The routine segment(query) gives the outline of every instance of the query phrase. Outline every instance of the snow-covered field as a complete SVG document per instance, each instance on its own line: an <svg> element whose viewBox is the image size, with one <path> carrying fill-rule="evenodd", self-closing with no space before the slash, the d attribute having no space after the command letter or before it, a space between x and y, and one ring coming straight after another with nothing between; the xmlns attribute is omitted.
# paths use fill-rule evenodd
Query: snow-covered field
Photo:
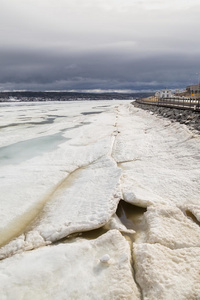
<svg viewBox="0 0 200 300"><path fill-rule="evenodd" d="M143 299L147 300L166 299L200 299L200 227L200 137L182 125L165 120L133 106L130 101L99 101L43 103L12 103L0 105L0 278L0 300L27 299L107 299ZM131 205L119 212L119 200L123 207L123 200Z"/></svg>

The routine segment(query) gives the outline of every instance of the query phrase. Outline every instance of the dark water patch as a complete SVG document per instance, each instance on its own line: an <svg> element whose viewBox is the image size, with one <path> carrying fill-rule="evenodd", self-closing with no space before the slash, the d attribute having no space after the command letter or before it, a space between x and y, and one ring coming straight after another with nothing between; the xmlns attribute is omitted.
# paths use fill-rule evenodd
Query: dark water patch
<svg viewBox="0 0 200 300"><path fill-rule="evenodd" d="M48 117L61 118L66 118L68 116L64 115L60 115L50 114L52 115L48 115Z"/></svg>
<svg viewBox="0 0 200 300"><path fill-rule="evenodd" d="M91 124L91 122L81 122L82 125L87 125Z"/></svg>
<svg viewBox="0 0 200 300"><path fill-rule="evenodd" d="M187 216L188 217L195 223L199 226L200 226L200 223L191 211L187 210L185 212Z"/></svg>
<svg viewBox="0 0 200 300"><path fill-rule="evenodd" d="M0 166L2 166L10 164L18 164L29 159L39 156L46 152L49 152L55 150L58 146L60 144L70 139L62 136L62 132L61 134L60 132L55 134L31 139L19 142L6 146L0 148Z"/></svg>
<svg viewBox="0 0 200 300"><path fill-rule="evenodd" d="M85 232L82 232L80 235L80 237L91 240L91 239L95 239L99 237L109 231L107 230L109 229L105 229L107 228L103 226L103 227L89 231Z"/></svg>
<svg viewBox="0 0 200 300"><path fill-rule="evenodd" d="M102 106L97 106L97 108L100 107L104 107L102 108L106 107L110 107L110 105L104 105Z"/></svg>
<svg viewBox="0 0 200 300"><path fill-rule="evenodd" d="M81 122L81 123L72 127L70 127L63 129L59 130L62 132L70 131L71 130L82 127L82 126L91 124L91 122Z"/></svg>
<svg viewBox="0 0 200 300"><path fill-rule="evenodd" d="M80 113L83 115L93 115L102 113L104 111L97 111L95 112L86 112Z"/></svg>
<svg viewBox="0 0 200 300"><path fill-rule="evenodd" d="M83 126L84 125L74 125L76 126L65 128L66 129L61 129L60 132L64 132L72 130Z"/></svg>
<svg viewBox="0 0 200 300"><path fill-rule="evenodd" d="M107 230L110 230L103 226L97 229L87 231L83 232L79 232L71 234L64 238L54 243L54 244L65 243L74 242L74 239L79 238L88 239L86 240L91 240L99 238L99 237L109 231Z"/></svg>
<svg viewBox="0 0 200 300"><path fill-rule="evenodd" d="M13 123L6 125L0 126L0 129L11 127L26 125L39 125L48 124L52 124L54 122L55 118L48 118L43 121L39 122L31 122L17 123Z"/></svg>
<svg viewBox="0 0 200 300"><path fill-rule="evenodd" d="M138 232L142 231L144 227L143 222L143 216L146 211L146 208L142 208L125 202L125 201L121 200L119 203L116 214L124 225L125 225L127 229L131 229L137 232ZM69 242L73 242L74 238L78 237L90 240L92 239L96 239L110 230L110 227L105 224L105 225L97 229L85 231L86 232L79 232L71 234L67 237L66 237L59 241L65 243ZM122 234L128 241L132 243L135 239L135 235L131 233L122 232Z"/></svg>
<svg viewBox="0 0 200 300"><path fill-rule="evenodd" d="M146 208L139 207L128 203L122 200L119 203L116 214L124 225L125 225L127 229L131 229L136 231L141 231L143 226L143 215L146 211Z"/></svg>
<svg viewBox="0 0 200 300"><path fill-rule="evenodd" d="M37 125L50 124L54 123L55 118L54 117L50 117L44 120L45 121L37 122L31 122L28 124L33 125Z"/></svg>
<svg viewBox="0 0 200 300"><path fill-rule="evenodd" d="M8 128L9 127L13 127L26 124L28 123L11 123L11 124L0 126L0 129Z"/></svg>

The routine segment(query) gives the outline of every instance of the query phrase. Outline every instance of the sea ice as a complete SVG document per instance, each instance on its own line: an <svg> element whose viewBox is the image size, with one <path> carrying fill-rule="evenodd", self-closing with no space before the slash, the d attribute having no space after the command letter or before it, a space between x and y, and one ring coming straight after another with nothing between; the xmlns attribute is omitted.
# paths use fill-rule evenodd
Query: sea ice
<svg viewBox="0 0 200 300"><path fill-rule="evenodd" d="M68 140L59 145L59 147L15 165L11 164L1 167L3 175L1 193L2 201L0 233L1 237L0 241L2 245L23 232L24 234L17 239L12 241L0 250L0 256L10 255L21 249L29 249L60 239L74 232L89 230L100 227L107 223L116 210L119 201L121 197L118 186L120 175L120 170L111 156L113 144L115 138L113 135L115 119L116 118L114 110L108 107L104 114L95 114L81 115L75 118L76 122L84 122L88 121L87 125L71 129L67 134ZM63 128L67 130L64 120L59 125L59 131ZM62 106L62 115L66 113ZM55 131L56 123L52 130ZM37 222L33 221L37 216ZM83 112L87 109L83 107ZM29 228L25 228L30 224Z"/></svg>
<svg viewBox="0 0 200 300"><path fill-rule="evenodd" d="M146 224L146 229L143 233L142 238L137 240L137 242L144 242L153 244L158 243L163 245L172 249L191 247L200 247L200 228L192 219L188 217L178 208L174 206L161 206L152 206L148 207L147 211L144 215L144 220Z"/></svg>
<svg viewBox="0 0 200 300"><path fill-rule="evenodd" d="M181 206L194 205L199 205L200 184L199 186L200 170L199 150L200 148L200 138L187 129L186 127L179 124L173 124L168 120L163 120L140 109L125 105L120 107L117 124L120 132L116 138L113 150L113 157L122 169L121 186L123 195L125 200L136 205L144 206L164 204Z"/></svg>
<svg viewBox="0 0 200 300"><path fill-rule="evenodd" d="M69 299L76 299L89 300L93 299L102 300L108 300L112 299L119 300L123 299L130 300L135 300L140 299L140 295L132 274L130 246L122 235L116 230L112 230L95 240L90 240L76 239L73 243L60 244L41 248L36 250L15 255L0 262L0 280L1 300L16 299L42 300Z"/></svg>
<svg viewBox="0 0 200 300"><path fill-rule="evenodd" d="M0 283L2 300L20 299L24 298L31 299L140 299L140 294L132 276L130 252L129 244L120 233L130 235L135 239L133 256L136 270L136 278L145 300L198 299L200 292L199 277L200 247L200 207L199 203L200 187L200 162L199 158L200 138L182 125L165 120L121 101L54 103L0 106L5 117L0 120L0 177L1 181L0 240L0 256L1 260ZM122 224L116 214L117 207L120 199L135 205L148 208L141 218L136 233ZM101 228L108 233L91 241L82 238L75 239L72 234ZM70 236L74 238L61 240Z"/></svg>
<svg viewBox="0 0 200 300"><path fill-rule="evenodd" d="M134 255L136 276L136 280L142 291L142 299L147 300L157 299L162 300L173 300L171 299L186 300L199 299L200 291L200 283L199 279L200 267L200 247L195 247L172 250L164 246L157 244L154 245L150 244L134 244Z"/></svg>

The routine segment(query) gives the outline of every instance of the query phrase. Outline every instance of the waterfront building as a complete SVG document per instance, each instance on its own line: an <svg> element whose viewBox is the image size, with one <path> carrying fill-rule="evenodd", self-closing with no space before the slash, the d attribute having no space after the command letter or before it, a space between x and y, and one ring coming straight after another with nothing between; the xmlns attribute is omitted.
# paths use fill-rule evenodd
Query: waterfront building
<svg viewBox="0 0 200 300"><path fill-rule="evenodd" d="M173 95L172 91L167 89L165 89L163 90L157 91L155 94L156 97L161 98L171 98Z"/></svg>

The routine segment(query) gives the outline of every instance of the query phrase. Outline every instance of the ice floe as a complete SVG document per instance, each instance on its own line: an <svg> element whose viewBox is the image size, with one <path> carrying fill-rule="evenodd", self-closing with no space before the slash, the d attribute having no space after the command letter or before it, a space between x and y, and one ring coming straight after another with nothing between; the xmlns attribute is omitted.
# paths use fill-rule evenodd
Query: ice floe
<svg viewBox="0 0 200 300"><path fill-rule="evenodd" d="M199 299L200 291L200 283L199 279L200 265L200 248L195 247L172 250L164 246L157 244L153 245L149 244L135 244L134 249L134 255L136 275L136 280L142 291L142 299L147 300L157 299L162 300L169 300L176 299L180 300Z"/></svg>
<svg viewBox="0 0 200 300"><path fill-rule="evenodd" d="M139 241L141 242L152 243L152 244L157 243L161 244L172 249L191 247L200 247L200 227L190 218L185 214L178 208L173 206L152 206L148 207L147 211L144 215L144 219L146 223L146 227L145 233Z"/></svg>
<svg viewBox="0 0 200 300"><path fill-rule="evenodd" d="M85 129L77 128L70 130L69 139L53 150L37 156L15 165L2 166L4 177L2 181L2 195L7 201L2 201L1 220L1 237L0 241L2 245L23 232L19 239L12 241L0 250L0 256L9 255L17 250L34 248L44 244L60 239L74 232L89 230L97 228L107 223L115 212L121 196L119 189L119 180L121 172L114 161L111 156L113 144L115 137L113 136L115 117L115 111L108 108L104 115L88 115L87 119L92 125L88 124ZM74 118L80 122L79 118L86 118L85 114ZM63 121L61 126L65 128L65 122ZM65 113L62 105L62 115ZM33 221L37 216L37 222ZM60 131L61 124L58 125ZM28 229L26 227L30 225Z"/></svg>
<svg viewBox="0 0 200 300"><path fill-rule="evenodd" d="M32 251L19 254L0 262L0 287L2 300L15 299L42 299L40 300L49 299L81 299L85 300L94 299L101 300L120 299L135 300L140 299L140 293L133 278L131 263L131 255L129 245L123 236L116 230L112 230L95 240L90 241L81 239L78 239L72 243L54 245L45 247Z"/></svg>
<svg viewBox="0 0 200 300"><path fill-rule="evenodd" d="M123 299L141 299L140 288L144 299L154 300L181 299L198 299L200 292L199 278L200 236L200 207L199 203L200 187L199 181L200 175L200 138L183 125L172 123L121 101L53 103L24 105L18 104L0 107L5 117L0 119L0 199L1 206L0 215L0 260L0 286L2 300L23 299ZM137 286L131 265L131 257L132 241L134 250L133 254ZM125 211L124 200L127 206Z"/></svg>

